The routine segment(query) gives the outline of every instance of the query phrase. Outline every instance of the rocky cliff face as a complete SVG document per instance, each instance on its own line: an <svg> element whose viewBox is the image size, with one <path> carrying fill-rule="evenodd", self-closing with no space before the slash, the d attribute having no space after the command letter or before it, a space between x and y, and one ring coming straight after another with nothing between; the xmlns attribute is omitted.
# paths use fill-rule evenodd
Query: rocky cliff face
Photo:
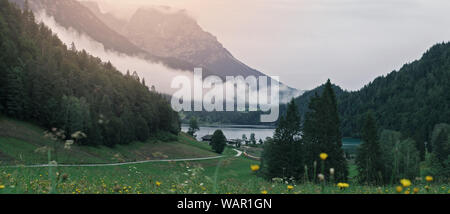
<svg viewBox="0 0 450 214"><path fill-rule="evenodd" d="M209 74L214 74L223 77L230 75L234 76L239 75L247 76L252 75L258 76L263 74L247 66L232 56L232 54L219 42L215 36L203 30L194 19L189 16L184 10L176 10L164 6L139 8L129 20L121 20L108 13L102 13L96 4L92 2L80 2L87 7L110 27L129 39L133 44L149 52L162 57L173 57L190 63L196 66L205 68Z"/></svg>
<svg viewBox="0 0 450 214"><path fill-rule="evenodd" d="M204 67L221 76L238 74L253 75L257 74L262 75L239 62L219 43L216 37L202 29L195 20L190 17L183 11L178 11L174 12L164 8L142 8L137 10L123 30L123 34L135 44L144 49L162 56L173 56L191 63L197 66Z"/></svg>

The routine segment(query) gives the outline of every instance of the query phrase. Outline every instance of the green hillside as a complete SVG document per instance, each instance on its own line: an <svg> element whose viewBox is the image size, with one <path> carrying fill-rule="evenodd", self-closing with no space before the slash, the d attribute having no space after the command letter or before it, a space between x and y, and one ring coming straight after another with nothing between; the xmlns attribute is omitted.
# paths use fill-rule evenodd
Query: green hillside
<svg viewBox="0 0 450 214"><path fill-rule="evenodd" d="M433 128L437 123L450 123L450 43L443 43L432 46L419 60L406 64L398 71L394 71L385 76L380 76L359 90L351 92L345 91L338 86L333 86L338 102L338 107L341 124L341 129L344 137L360 137L360 133L363 119L365 114L370 110L374 111L377 121L379 127L383 129L388 129L402 132L404 136L413 138L417 143L417 147L421 152L423 157L425 148L424 147L426 141L430 141L430 135ZM317 93L319 96L323 90L323 85L305 93L295 100L301 114L304 115L308 110L308 106L311 99Z"/></svg>
<svg viewBox="0 0 450 214"><path fill-rule="evenodd" d="M196 141L183 133L178 136L166 133L162 136L151 138L145 142L134 142L127 145L118 145L113 148L104 146L80 146L74 145L69 149L64 148L64 143L52 141L44 136L44 129L28 123L2 117L0 120L0 157L1 165L32 164L44 164L48 162L47 153L39 150L45 150L44 148L54 148L53 157L59 164L68 163L72 164L79 163L83 164L96 163L109 163L164 159L193 158L213 157L217 155L211 151L209 145Z"/></svg>
<svg viewBox="0 0 450 214"><path fill-rule="evenodd" d="M37 24L33 14L27 7L22 11L6 0L0 0L0 113L9 117L31 122L47 129L57 128L65 131L65 138L69 139L75 132L82 132L87 135L78 142L84 145L104 145L112 147L116 145L122 145L137 141L143 142L161 132L169 132L176 135L180 130L179 115L171 109L170 105L162 95L151 91L145 84L145 80L133 74L122 75L110 62L103 62L98 58L90 55L84 50L80 51L73 45L69 48L47 27L43 24Z"/></svg>

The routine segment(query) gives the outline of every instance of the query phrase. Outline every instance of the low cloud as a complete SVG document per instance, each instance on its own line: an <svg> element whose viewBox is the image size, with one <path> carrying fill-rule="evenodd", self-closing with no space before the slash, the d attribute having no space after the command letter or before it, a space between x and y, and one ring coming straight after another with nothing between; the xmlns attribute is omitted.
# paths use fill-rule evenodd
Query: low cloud
<svg viewBox="0 0 450 214"><path fill-rule="evenodd" d="M41 11L36 14L36 20L43 23L51 29L59 38L62 42L69 46L73 42L78 50L83 50L83 49L93 56L98 57L105 62L110 61L118 70L124 74L129 70L131 72L136 71L140 78L145 78L146 84L150 86L154 85L157 91L162 93L171 94L177 90L175 89L171 89L170 86L172 79L177 76L185 76L192 80L192 71L184 71L171 69L159 63L154 63L137 56L131 56L121 53L105 49L102 43L96 41L85 34L79 32L72 28L66 28L57 23L54 18L50 16L44 11Z"/></svg>

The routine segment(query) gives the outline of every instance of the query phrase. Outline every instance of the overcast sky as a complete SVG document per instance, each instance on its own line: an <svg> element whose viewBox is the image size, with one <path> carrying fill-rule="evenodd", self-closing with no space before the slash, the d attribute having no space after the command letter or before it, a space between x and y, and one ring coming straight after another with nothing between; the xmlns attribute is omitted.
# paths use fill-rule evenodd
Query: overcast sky
<svg viewBox="0 0 450 214"><path fill-rule="evenodd" d="M397 70L404 64L419 58L433 44L450 40L450 0L96 0L109 3L130 11L138 5L165 5L187 10L205 30L215 35L222 44L237 58L246 64L267 74L280 76L282 82L299 89L311 89L323 83L329 78L335 83L348 90L357 90L378 76ZM112 8L104 6L105 11Z"/></svg>

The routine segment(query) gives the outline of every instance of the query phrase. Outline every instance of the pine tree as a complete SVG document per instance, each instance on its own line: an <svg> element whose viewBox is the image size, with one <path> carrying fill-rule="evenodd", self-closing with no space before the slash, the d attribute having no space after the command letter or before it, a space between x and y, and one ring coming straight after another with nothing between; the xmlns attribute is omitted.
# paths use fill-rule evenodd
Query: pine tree
<svg viewBox="0 0 450 214"><path fill-rule="evenodd" d="M378 132L372 112L368 112L366 118L361 134L362 138L362 142L358 150L356 159L356 163L358 170L358 178L361 183L374 184L378 184L382 183L383 177L383 164L381 160L381 150L378 139L377 132Z"/></svg>
<svg viewBox="0 0 450 214"><path fill-rule="evenodd" d="M62 103L60 109L61 112L58 115L62 124L61 123L61 128L65 131L67 135L71 136L70 135L78 131L86 133L89 127L88 126L90 119L91 121L89 106L86 102L84 98L79 99L75 97L71 96L64 96L62 99Z"/></svg>
<svg viewBox="0 0 450 214"><path fill-rule="evenodd" d="M71 45L70 50L73 52L77 52L77 49L74 42L72 42Z"/></svg>
<svg viewBox="0 0 450 214"><path fill-rule="evenodd" d="M324 166L322 166L326 179L329 178L329 168L335 168L335 178L342 181L347 180L348 173L348 169L342 146L342 138L340 130L340 123L337 108L337 102L330 80L328 80L321 96L316 95L312 97L309 106L309 112L306 113L303 131L303 136L307 156L306 161L309 171L309 175L315 178L314 172L320 172L315 167L320 161L319 154L324 153L328 154L328 158L324 162Z"/></svg>
<svg viewBox="0 0 450 214"><path fill-rule="evenodd" d="M293 178L298 179L303 176L304 168L304 155L300 138L301 131L300 122L300 116L298 112L298 108L293 99L288 105L286 116L280 116L279 123L275 131L273 139L267 140L264 145L264 150L261 161L261 164L263 172L268 179L276 177L287 178Z"/></svg>
<svg viewBox="0 0 450 214"><path fill-rule="evenodd" d="M24 88L22 68L20 67L15 67L12 69L7 70L6 79L5 94L6 102L5 106L7 115L18 118L23 118L23 115L25 106L24 99L25 99Z"/></svg>
<svg viewBox="0 0 450 214"><path fill-rule="evenodd" d="M148 126L147 123L142 116L138 115L137 114L136 121L136 131L137 139L142 142L145 142L149 137L150 131Z"/></svg>

